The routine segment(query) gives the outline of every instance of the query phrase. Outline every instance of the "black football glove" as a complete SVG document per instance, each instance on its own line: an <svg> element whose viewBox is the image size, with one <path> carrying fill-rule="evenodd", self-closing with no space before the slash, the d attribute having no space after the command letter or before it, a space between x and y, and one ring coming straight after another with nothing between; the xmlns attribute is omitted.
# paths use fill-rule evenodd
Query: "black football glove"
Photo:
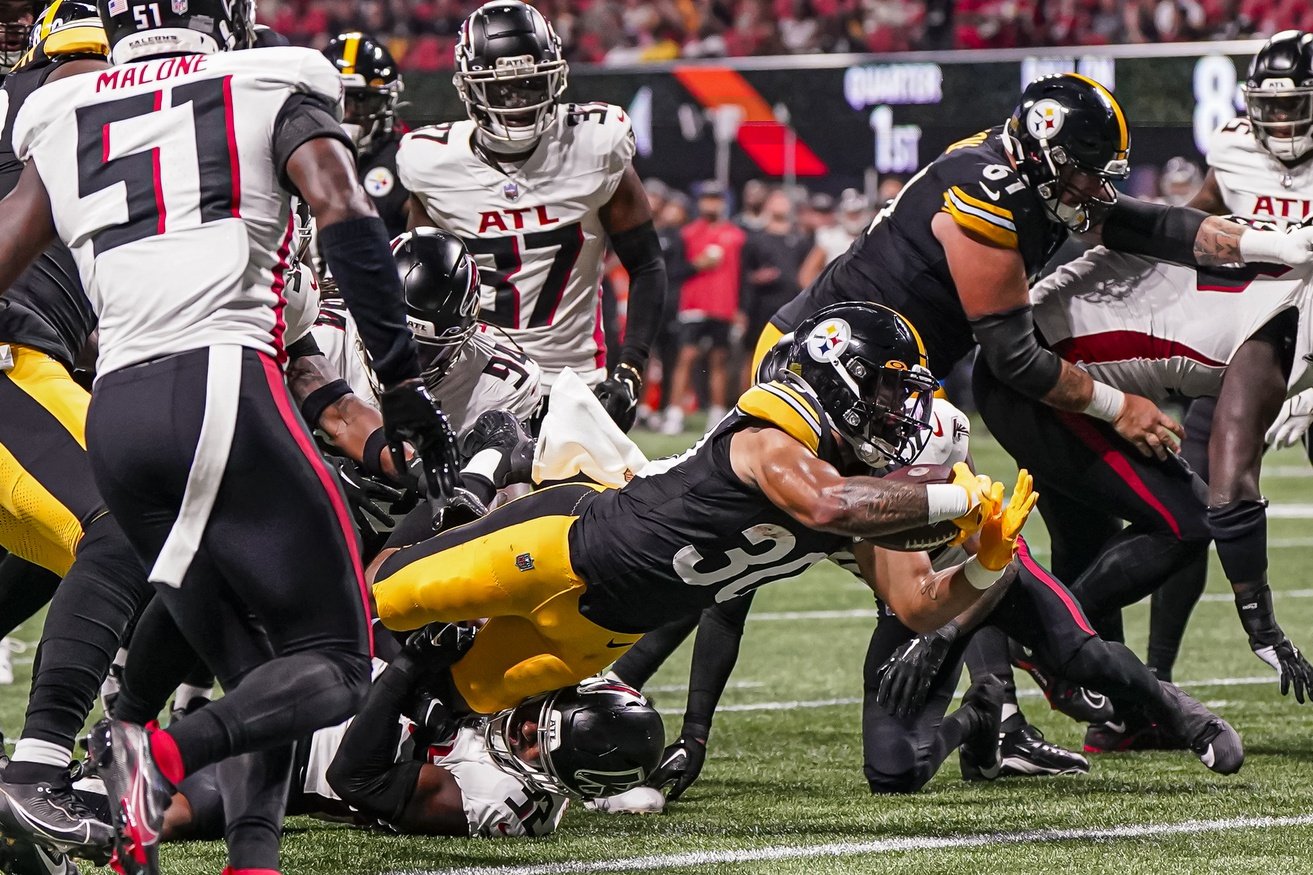
<svg viewBox="0 0 1313 875"><path fill-rule="evenodd" d="M1281 695L1287 695L1293 687L1295 700L1302 705L1308 696L1313 698L1313 667L1289 638L1284 636L1275 645L1255 646L1251 643L1254 653L1278 672Z"/></svg>
<svg viewBox="0 0 1313 875"><path fill-rule="evenodd" d="M478 629L471 624L434 622L420 628L409 636L403 649L415 658L418 664L427 670L439 670L448 668L460 659L473 645Z"/></svg>
<svg viewBox="0 0 1313 875"><path fill-rule="evenodd" d="M622 362L614 370L610 376L595 388L595 394L608 414L623 432L627 432L632 428L636 420L638 400L642 393L643 381L641 374L634 366Z"/></svg>
<svg viewBox="0 0 1313 875"><path fill-rule="evenodd" d="M352 460L336 455L325 455L325 459L336 472L356 524L363 532L372 530L371 518L385 528L395 527L395 520L380 504L391 505L405 496L404 490L397 489L368 475Z"/></svg>
<svg viewBox="0 0 1313 875"><path fill-rule="evenodd" d="M433 512L433 527L436 532L473 521L487 514L488 508L484 500L476 493L464 485L451 486L446 493L430 488L429 466L423 457L416 455L407 464L407 475L413 483L416 491L430 502ZM460 485L464 479L458 476L456 482Z"/></svg>
<svg viewBox="0 0 1313 875"><path fill-rule="evenodd" d="M879 685L876 695L876 703L895 717L904 718L917 714L923 707L929 691L957 636L956 626L951 623L946 626L927 634L920 635L896 650L878 670Z"/></svg>
<svg viewBox="0 0 1313 875"><path fill-rule="evenodd" d="M536 441L527 432L520 421L509 411L493 410L482 413L461 439L461 454L467 462L484 450L495 450L502 456L491 479L494 488L500 490L511 484L530 482Z"/></svg>
<svg viewBox="0 0 1313 875"><path fill-rule="evenodd" d="M659 789L664 789L668 786L667 801L676 801L698 778L705 762L708 730L700 727L685 726L680 738L666 748L657 767L648 778L647 785Z"/></svg>

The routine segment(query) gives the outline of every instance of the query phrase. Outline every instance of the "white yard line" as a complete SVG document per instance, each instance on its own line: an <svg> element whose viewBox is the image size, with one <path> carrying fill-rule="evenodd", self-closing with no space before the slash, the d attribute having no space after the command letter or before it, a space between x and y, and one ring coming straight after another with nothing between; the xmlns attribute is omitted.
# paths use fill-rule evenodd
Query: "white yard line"
<svg viewBox="0 0 1313 875"><path fill-rule="evenodd" d="M701 851L619 858L597 861L570 861L522 866L484 866L412 871L412 875L546 875L703 867L711 865L890 854L911 852L1057 842L1127 840L1158 837L1313 825L1313 814L1282 817L1256 817L1185 821L1176 823L1138 824L1103 828L1045 829L1003 833L986 833L939 837L915 836L859 842L839 842L813 845L773 846L741 850Z"/></svg>

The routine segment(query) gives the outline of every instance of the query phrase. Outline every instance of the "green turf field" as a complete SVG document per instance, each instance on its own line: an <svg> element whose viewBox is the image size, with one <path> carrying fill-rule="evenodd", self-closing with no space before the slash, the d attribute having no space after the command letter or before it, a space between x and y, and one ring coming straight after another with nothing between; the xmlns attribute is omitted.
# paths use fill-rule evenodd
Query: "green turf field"
<svg viewBox="0 0 1313 875"><path fill-rule="evenodd" d="M1107 755L1095 759L1090 776L1051 779L1013 779L982 786L962 783L954 756L924 793L908 798L871 798L861 774L859 708L861 663L873 621L871 596L856 579L824 566L762 592L750 621L740 661L711 738L711 752L701 781L664 816L620 819L572 808L555 838L536 840L452 840L387 837L299 818L289 820L284 859L287 873L668 871L791 873L868 872L1171 872L1313 872L1313 707L1280 698L1269 670L1249 652L1220 570L1215 567L1205 602L1198 607L1176 672L1180 683L1235 724L1245 738L1249 759L1239 775L1219 778L1185 753ZM1313 473L1299 452L1270 456L1264 489L1276 508L1270 530L1273 581L1280 620L1297 644L1313 648ZM687 648L654 679L651 693L667 718L667 734L678 732L688 662ZM166 847L163 856L165 872L215 874L224 866L221 846L213 843ZM1084 728L1047 709L1040 698L1023 698L1022 705L1052 741L1079 747ZM31 651L19 656L18 683L0 690L0 727L16 735L24 701ZM982 470L1006 480L1014 469L995 446L978 436L973 449ZM1144 647L1147 608L1131 608L1126 624L1132 647ZM692 440L642 438L652 455L681 448ZM1040 524L1027 531L1040 556L1047 540ZM38 629L31 623L17 637L34 643ZM1024 676L1018 682L1024 696L1034 696L1035 687Z"/></svg>

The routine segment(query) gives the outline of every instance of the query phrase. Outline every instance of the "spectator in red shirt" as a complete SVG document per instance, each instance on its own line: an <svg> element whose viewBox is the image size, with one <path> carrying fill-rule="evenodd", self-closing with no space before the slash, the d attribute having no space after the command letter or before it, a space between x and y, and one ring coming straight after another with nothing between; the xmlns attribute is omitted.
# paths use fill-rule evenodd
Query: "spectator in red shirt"
<svg viewBox="0 0 1313 875"><path fill-rule="evenodd" d="M704 354L708 385L708 417L714 421L725 415L727 400L728 356L731 344L731 333L739 311L740 256L746 237L744 231L727 219L725 193L718 183L708 182L701 185L697 205L698 218L681 230L685 254L693 272L684 282L681 292L678 318L682 337L680 351L671 385L671 392L661 427L662 433L677 434L683 429L683 402L688 393L694 365Z"/></svg>

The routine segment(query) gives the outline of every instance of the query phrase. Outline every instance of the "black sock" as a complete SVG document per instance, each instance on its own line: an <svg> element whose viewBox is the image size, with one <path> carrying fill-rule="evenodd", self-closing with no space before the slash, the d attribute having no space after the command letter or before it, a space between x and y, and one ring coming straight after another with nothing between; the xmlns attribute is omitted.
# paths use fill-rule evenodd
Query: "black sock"
<svg viewBox="0 0 1313 875"><path fill-rule="evenodd" d="M737 661L745 622L754 596L749 595L713 606L704 611L698 627L690 673L689 692L685 715L685 727L710 728L716 707Z"/></svg>
<svg viewBox="0 0 1313 875"><path fill-rule="evenodd" d="M1202 551L1196 559L1171 575L1152 596L1150 619L1150 632L1146 663L1159 679L1171 681L1173 669L1189 619L1205 588L1207 580L1208 556L1206 551Z"/></svg>
<svg viewBox="0 0 1313 875"><path fill-rule="evenodd" d="M134 631L122 677L120 691L114 703L114 718L142 725L158 718L175 689L194 672L207 671L203 663L178 628L162 599L154 599L142 614Z"/></svg>
<svg viewBox="0 0 1313 875"><path fill-rule="evenodd" d="M649 681L651 677L688 636L697 625L701 614L695 613L675 620L645 634L639 641L626 651L614 665L611 670L627 684L640 689Z"/></svg>

